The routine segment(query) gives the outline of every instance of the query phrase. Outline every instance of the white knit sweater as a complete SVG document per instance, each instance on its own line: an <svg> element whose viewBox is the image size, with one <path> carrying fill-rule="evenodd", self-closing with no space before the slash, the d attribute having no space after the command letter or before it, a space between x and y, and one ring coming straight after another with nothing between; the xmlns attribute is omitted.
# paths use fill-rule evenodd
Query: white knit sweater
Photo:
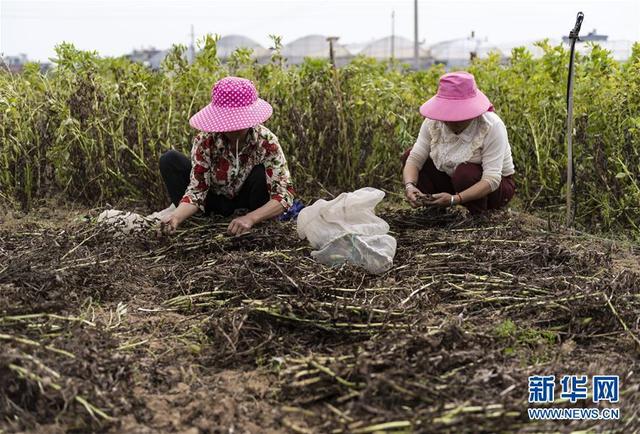
<svg viewBox="0 0 640 434"><path fill-rule="evenodd" d="M410 153L407 162L421 169L429 157L433 160L435 167L451 176L459 164L467 162L481 164L483 169L482 179L488 181L492 191L496 190L500 184L502 176L507 176L514 173L514 167L506 127L498 115L492 112L487 112L473 120L471 124L460 134L453 133L444 122L428 119L423 122L419 135Z"/></svg>

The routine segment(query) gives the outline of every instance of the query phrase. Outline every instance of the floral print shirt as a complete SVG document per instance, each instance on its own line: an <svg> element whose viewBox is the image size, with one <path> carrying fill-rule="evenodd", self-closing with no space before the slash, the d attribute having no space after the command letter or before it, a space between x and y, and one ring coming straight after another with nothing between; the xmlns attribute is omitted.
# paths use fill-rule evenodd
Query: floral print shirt
<svg viewBox="0 0 640 434"><path fill-rule="evenodd" d="M205 201L207 194L210 190L215 194L221 194L231 199L236 196L255 165L263 164L265 169L267 185L271 199L278 201L286 210L293 204L294 192L288 167L284 154L276 136L268 129L261 125L249 129L245 143L232 143L221 133L200 132L194 137L191 153L192 168L189 185L181 201L198 206L201 211L205 211Z"/></svg>

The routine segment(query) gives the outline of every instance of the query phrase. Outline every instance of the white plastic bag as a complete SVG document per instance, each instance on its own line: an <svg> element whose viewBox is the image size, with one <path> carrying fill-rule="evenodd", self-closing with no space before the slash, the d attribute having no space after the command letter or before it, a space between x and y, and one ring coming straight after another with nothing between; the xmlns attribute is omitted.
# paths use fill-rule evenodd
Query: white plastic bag
<svg viewBox="0 0 640 434"><path fill-rule="evenodd" d="M350 193L343 193L331 201L319 200L312 205L303 209L298 216L297 225L298 234L301 239L307 238L313 248L318 249L311 253L316 260L327 265L332 265L348 262L364 267L368 272L379 274L391 268L396 249L396 240L388 234L389 226L384 220L375 215L374 210L376 206L383 198L385 193L374 188L366 187Z"/></svg>

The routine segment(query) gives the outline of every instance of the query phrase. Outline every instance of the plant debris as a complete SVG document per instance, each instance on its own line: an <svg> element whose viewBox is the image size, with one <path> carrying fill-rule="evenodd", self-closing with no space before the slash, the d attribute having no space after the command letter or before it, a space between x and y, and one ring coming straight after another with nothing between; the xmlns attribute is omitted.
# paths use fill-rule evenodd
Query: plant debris
<svg viewBox="0 0 640 434"><path fill-rule="evenodd" d="M63 224L45 229L33 224L0 233L0 431L205 432L528 432L591 429L631 432L640 428L640 340L640 275L636 268L618 266L620 257L637 265L635 255L614 244L549 229L521 215L502 212L483 218L424 209L383 213L399 243L394 268L377 277L349 264L331 269L314 261L305 242L297 239L294 223L267 223L238 238L224 235L227 223L219 220L197 220L170 238L157 238L152 231L121 237L91 223ZM533 422L527 416L527 376L541 374L620 375L622 421Z"/></svg>

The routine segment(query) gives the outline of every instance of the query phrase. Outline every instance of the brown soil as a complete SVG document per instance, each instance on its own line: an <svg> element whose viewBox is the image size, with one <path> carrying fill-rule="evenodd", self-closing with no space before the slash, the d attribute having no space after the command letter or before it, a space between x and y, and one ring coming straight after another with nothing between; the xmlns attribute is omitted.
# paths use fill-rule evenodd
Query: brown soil
<svg viewBox="0 0 640 434"><path fill-rule="evenodd" d="M35 213L18 219L4 214L0 234L0 432L131 432L135 433L340 432L412 431L419 432L569 432L582 429L634 432L640 430L640 339L640 277L635 247L566 233L528 216L502 212L480 220L454 214L399 210L384 213L399 246L393 270L376 277L350 265L330 269L312 261L306 243L297 239L294 223L268 223L244 236L233 238L222 235L225 222L198 219L171 238L157 238L152 232L119 237L76 212ZM621 422L530 422L527 415L527 376L537 374L619 374L621 379ZM595 406L588 401L575 406Z"/></svg>

